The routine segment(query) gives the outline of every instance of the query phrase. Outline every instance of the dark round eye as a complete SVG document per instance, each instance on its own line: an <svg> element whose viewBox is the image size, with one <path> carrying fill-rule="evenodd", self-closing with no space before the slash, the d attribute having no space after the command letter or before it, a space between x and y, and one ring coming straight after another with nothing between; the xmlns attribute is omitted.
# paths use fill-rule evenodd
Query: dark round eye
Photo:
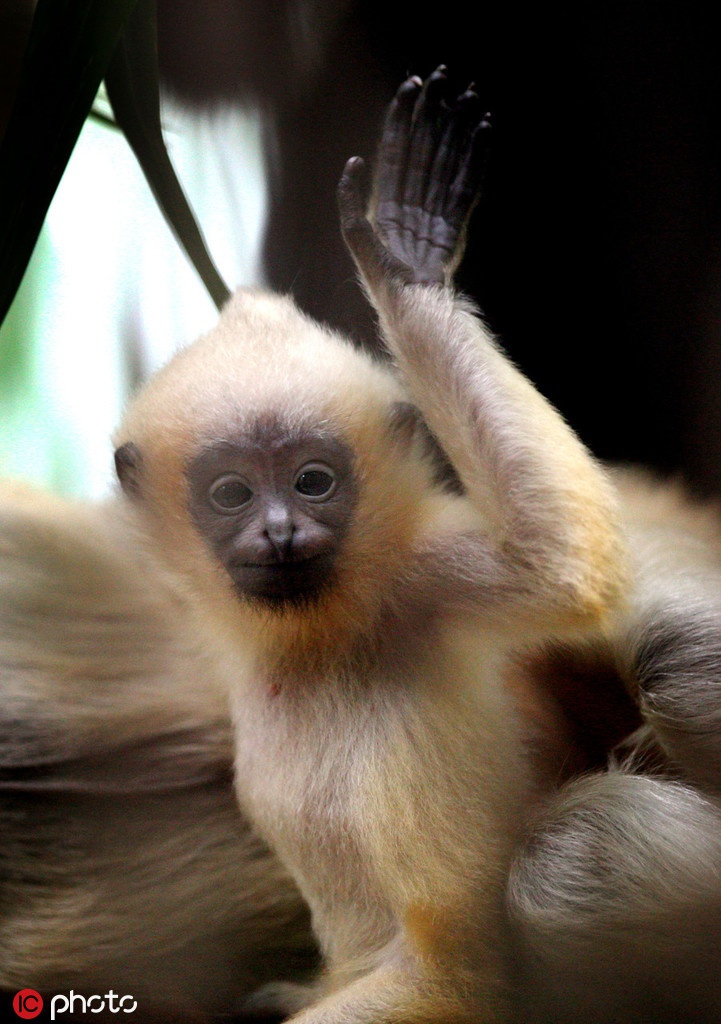
<svg viewBox="0 0 721 1024"><path fill-rule="evenodd" d="M236 512L243 506L249 502L253 495L249 487L237 476L229 474L221 477L213 483L209 491L209 498L212 505L219 513L228 514Z"/></svg>
<svg viewBox="0 0 721 1024"><path fill-rule="evenodd" d="M325 500L333 494L336 488L336 481L335 476L328 466L312 464L303 468L296 478L294 487L299 493L310 500Z"/></svg>

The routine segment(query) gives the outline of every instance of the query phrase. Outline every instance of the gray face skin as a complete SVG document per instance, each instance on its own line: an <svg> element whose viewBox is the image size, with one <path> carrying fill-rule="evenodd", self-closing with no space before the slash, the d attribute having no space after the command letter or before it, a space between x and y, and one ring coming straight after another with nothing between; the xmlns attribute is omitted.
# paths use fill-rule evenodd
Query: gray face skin
<svg viewBox="0 0 721 1024"><path fill-rule="evenodd" d="M276 426L258 427L252 434L212 443L193 460L186 471L190 486L190 510L193 521L230 576L240 597L274 607L313 601L332 580L334 566L356 506L357 490L350 449L340 440L321 433L289 433Z"/></svg>

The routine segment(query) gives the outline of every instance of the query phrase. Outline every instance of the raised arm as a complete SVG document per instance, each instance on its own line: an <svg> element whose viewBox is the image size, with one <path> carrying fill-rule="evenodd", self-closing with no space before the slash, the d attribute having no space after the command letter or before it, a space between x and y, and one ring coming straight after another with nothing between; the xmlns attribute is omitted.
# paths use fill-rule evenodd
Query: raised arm
<svg viewBox="0 0 721 1024"><path fill-rule="evenodd" d="M418 561L447 598L528 609L534 621L543 607L544 617L574 627L602 615L617 599L623 576L614 499L604 475L569 427L503 354L471 305L452 292L450 278L462 255L466 224L476 201L490 124L471 88L449 103L446 73L441 67L424 84L414 77L404 83L390 108L377 160L371 200L367 202L364 161L353 157L346 166L338 189L342 230L380 320L384 340L427 424L448 455L473 505L481 513L484 527L435 542L430 536Z"/></svg>

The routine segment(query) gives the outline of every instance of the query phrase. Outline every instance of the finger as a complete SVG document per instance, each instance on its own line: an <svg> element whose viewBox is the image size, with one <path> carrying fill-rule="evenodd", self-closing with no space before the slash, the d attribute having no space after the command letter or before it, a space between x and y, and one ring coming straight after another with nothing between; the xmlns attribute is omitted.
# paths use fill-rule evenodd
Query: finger
<svg viewBox="0 0 721 1024"><path fill-rule="evenodd" d="M372 283L383 279L390 275L407 274L407 269L389 254L366 215L368 186L365 164L361 158L353 157L346 164L338 185L337 194L342 234L347 245L358 267L368 282Z"/></svg>
<svg viewBox="0 0 721 1024"><path fill-rule="evenodd" d="M445 66L441 65L429 77L417 99L412 124L412 135L409 141L406 178L402 202L403 206L401 220L403 227L402 237L403 251L413 264L424 263L427 253L430 227L425 203L428 180L439 138L447 111L445 100L447 89L447 75Z"/></svg>
<svg viewBox="0 0 721 1024"><path fill-rule="evenodd" d="M414 76L407 79L398 90L390 105L385 119L377 157L378 173L376 183L376 192L380 202L397 201L404 188L409 143L411 136L411 127L415 105L422 88L422 82Z"/></svg>
<svg viewBox="0 0 721 1024"><path fill-rule="evenodd" d="M466 222L480 195L482 183L488 157L491 124L490 115L484 112L472 130L469 139L460 156L455 177L448 193L446 217L447 221L460 227Z"/></svg>
<svg viewBox="0 0 721 1024"><path fill-rule="evenodd" d="M405 204L420 207L424 204L426 183L431 170L443 122L443 103L447 89L446 67L442 65L428 79L416 102L412 127L412 135L409 145L409 156L404 195Z"/></svg>
<svg viewBox="0 0 721 1024"><path fill-rule="evenodd" d="M344 230L353 228L356 222L366 220L366 216L368 193L368 178L364 159L357 157L351 157L346 163L340 178L337 189L337 199L340 216L341 226Z"/></svg>
<svg viewBox="0 0 721 1024"><path fill-rule="evenodd" d="M472 135L480 115L480 101L475 91L469 88L458 98L446 117L442 134L435 153L433 167L429 177L429 186L426 206L436 215L445 216L448 203L449 193L458 176L459 168L465 159L467 151L471 144Z"/></svg>
<svg viewBox="0 0 721 1024"><path fill-rule="evenodd" d="M431 254L434 249L443 249L447 257L453 252L457 233L455 224L449 223L446 216L450 191L456 178L460 159L470 139L469 128L477 120L479 103L478 97L472 89L468 89L450 106L444 103L426 165L426 181L418 231L419 241L418 254L422 262L432 260ZM440 259L442 254L436 254L435 259Z"/></svg>
<svg viewBox="0 0 721 1024"><path fill-rule="evenodd" d="M401 204L403 200L406 179L408 155L414 109L422 87L422 81L415 76L409 78L402 84L390 106L385 122L376 162L375 202L375 220L392 249L397 251L401 242L400 234Z"/></svg>

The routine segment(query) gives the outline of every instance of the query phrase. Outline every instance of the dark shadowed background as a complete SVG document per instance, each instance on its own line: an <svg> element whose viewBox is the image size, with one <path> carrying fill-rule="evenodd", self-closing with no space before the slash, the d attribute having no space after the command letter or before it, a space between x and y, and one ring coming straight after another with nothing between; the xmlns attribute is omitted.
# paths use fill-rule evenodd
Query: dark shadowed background
<svg viewBox="0 0 721 1024"><path fill-rule="evenodd" d="M473 80L494 117L494 137L484 201L477 211L461 284L480 304L512 356L567 417L591 448L604 458L643 461L664 470L681 470L702 489L718 491L721 460L721 67L716 26L710 8L692 3L645 2L526 5L448 2L424 8L391 0L212 0L159 0L160 59L166 85L185 102L200 109L224 100L258 101L276 121L270 176L270 222L265 247L265 271L270 285L291 291L309 312L362 336L372 329L339 238L334 203L335 182L347 155L371 153L383 107L406 73L428 74L440 61L447 64L460 89ZM0 73L10 80L27 2L0 2Z"/></svg>
<svg viewBox="0 0 721 1024"><path fill-rule="evenodd" d="M588 444L604 458L641 460L665 470L683 469L696 484L717 490L721 463L721 278L721 63L710 13L684 3L591 3L572 5L438 4L426 9L386 0L312 4L318 47L305 69L278 5L216 0L212 19L198 0L161 0L161 58L168 80L187 98L199 102L247 88L281 107L279 164L265 264L272 285L291 290L312 313L360 333L366 323L338 237L332 198L336 178L347 154L370 151L384 103L406 73L425 74L444 61L461 86L473 80L493 113L495 133L484 202L478 212L460 283L477 299L512 355L572 422Z"/></svg>

